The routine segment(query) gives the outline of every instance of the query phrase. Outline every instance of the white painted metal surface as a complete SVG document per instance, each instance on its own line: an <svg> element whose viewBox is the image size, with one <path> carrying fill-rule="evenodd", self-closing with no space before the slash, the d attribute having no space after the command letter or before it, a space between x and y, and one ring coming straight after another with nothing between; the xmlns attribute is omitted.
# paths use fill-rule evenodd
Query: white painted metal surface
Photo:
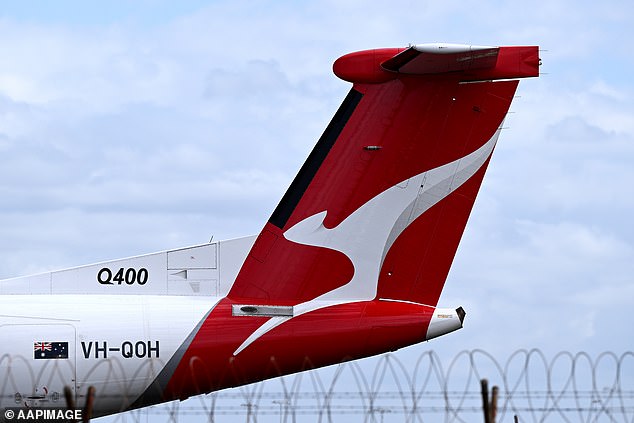
<svg viewBox="0 0 634 423"><path fill-rule="evenodd" d="M413 46L414 49L420 52L435 54L448 54L463 53L481 50L485 50L494 49L498 47L492 46L469 45L463 44L441 43L426 43L424 44L418 44Z"/></svg>

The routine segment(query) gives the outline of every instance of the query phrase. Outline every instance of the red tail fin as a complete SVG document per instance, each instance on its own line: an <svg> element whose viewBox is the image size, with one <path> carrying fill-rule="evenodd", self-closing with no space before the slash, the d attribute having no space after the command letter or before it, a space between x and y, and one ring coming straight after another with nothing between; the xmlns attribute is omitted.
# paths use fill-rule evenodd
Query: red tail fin
<svg viewBox="0 0 634 423"><path fill-rule="evenodd" d="M297 305L315 300L337 303L353 300L370 300L378 297L436 305L498 136L518 83L510 78L537 76L539 61L536 47L484 47L445 45L422 45L403 49L385 49L360 52L344 56L335 62L334 71L339 76L354 83L353 87L259 236L228 297L267 304Z"/></svg>
<svg viewBox="0 0 634 423"><path fill-rule="evenodd" d="M335 74L355 84L257 239L241 269L227 298L220 301L206 318L179 363L164 393L171 398L250 382L306 369L306 363L316 367L388 351L448 333L461 327L465 310L435 308L450 266L517 85L517 80L493 80L537 75L537 47L501 48L446 45L424 45L401 49L374 50L343 56L334 65Z"/></svg>

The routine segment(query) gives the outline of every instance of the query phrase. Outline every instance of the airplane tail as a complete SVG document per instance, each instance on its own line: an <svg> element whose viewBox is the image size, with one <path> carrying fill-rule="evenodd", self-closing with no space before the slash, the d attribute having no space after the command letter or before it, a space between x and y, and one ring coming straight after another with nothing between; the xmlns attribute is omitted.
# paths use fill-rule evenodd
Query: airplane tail
<svg viewBox="0 0 634 423"><path fill-rule="evenodd" d="M466 313L461 309L443 309L436 306L451 264L518 83L517 78L538 76L538 47L497 47L426 44L402 49L383 49L358 52L341 57L334 63L334 74L354 85L254 243L227 296L215 306L197 332L163 394L170 398L233 386L393 350L439 336L460 328Z"/></svg>
<svg viewBox="0 0 634 423"><path fill-rule="evenodd" d="M518 84L517 78L538 76L538 47L496 47L441 44L422 44L403 49L378 49L348 54L338 59L332 66L336 75L354 85L260 234L237 278L228 297L253 303L297 305L309 302L384 299L436 305L500 131Z"/></svg>

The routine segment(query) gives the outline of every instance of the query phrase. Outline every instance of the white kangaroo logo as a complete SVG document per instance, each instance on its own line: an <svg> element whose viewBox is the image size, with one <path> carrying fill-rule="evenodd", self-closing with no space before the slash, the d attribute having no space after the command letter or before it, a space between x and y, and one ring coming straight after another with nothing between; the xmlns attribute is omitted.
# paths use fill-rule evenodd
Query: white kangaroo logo
<svg viewBox="0 0 634 423"><path fill-rule="evenodd" d="M400 234L417 218L463 184L477 172L491 155L502 128L498 128L492 138L481 147L468 155L457 160L419 174L385 190L357 209L338 225L330 230L323 225L328 211L323 211L306 218L284 232L284 237L292 242L335 250L345 254L352 262L354 269L353 277L348 283L293 307L293 316L280 316L272 317L250 335L233 354L236 355L258 338L290 319L308 312L340 304L373 300L376 296L380 269L387 253Z"/></svg>

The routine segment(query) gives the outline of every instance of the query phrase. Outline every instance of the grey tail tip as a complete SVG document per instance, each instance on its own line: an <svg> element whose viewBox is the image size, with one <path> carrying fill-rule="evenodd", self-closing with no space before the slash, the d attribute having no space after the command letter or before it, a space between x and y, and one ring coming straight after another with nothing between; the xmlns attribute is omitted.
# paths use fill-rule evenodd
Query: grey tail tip
<svg viewBox="0 0 634 423"><path fill-rule="evenodd" d="M460 320L461 324L463 324L466 313L462 306L461 306L456 309L456 313L457 313Z"/></svg>

